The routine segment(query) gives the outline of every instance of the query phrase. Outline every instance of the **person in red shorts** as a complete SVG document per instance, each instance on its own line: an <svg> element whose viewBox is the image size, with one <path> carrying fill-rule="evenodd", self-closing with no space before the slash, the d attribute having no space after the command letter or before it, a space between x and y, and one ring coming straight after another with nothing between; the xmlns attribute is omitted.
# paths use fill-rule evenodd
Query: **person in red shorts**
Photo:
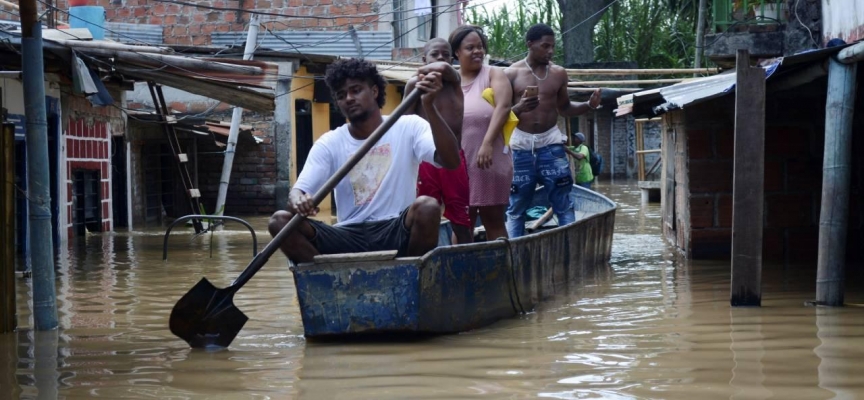
<svg viewBox="0 0 864 400"><path fill-rule="evenodd" d="M460 150L461 165L456 169L450 170L436 167L425 162L420 165L417 186L417 196L431 196L444 206L444 217L450 221L454 232L454 243L462 244L473 242L473 232L469 217L469 197L468 178L464 153ZM461 143L462 120L464 110L463 105L463 95L460 85L460 74L449 65L453 58L449 42L439 37L427 42L422 60L426 66L419 68L418 75L425 75L430 65L434 64L440 68L442 62L450 66L442 76L443 86L434 102L435 106L443 117L459 143ZM414 76L406 83L405 96L413 91L418 78ZM413 112L426 119L425 111L419 102Z"/></svg>

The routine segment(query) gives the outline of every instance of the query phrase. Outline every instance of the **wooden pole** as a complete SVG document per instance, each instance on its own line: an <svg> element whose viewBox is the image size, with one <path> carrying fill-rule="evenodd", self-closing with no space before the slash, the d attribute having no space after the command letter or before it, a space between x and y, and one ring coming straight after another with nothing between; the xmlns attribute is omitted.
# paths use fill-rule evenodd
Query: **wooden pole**
<svg viewBox="0 0 864 400"><path fill-rule="evenodd" d="M567 82L569 87L578 86L603 85L623 85L646 84L656 84L675 83L679 83L687 79L693 79L691 78L678 78L674 79L660 79L638 80L619 80L597 81L583 81Z"/></svg>
<svg viewBox="0 0 864 400"><path fill-rule="evenodd" d="M842 306L844 302L844 275L850 187L852 128L856 91L857 63L845 64L830 58L829 65L826 113L822 195L820 217L816 301L818 305Z"/></svg>
<svg viewBox="0 0 864 400"><path fill-rule="evenodd" d="M731 306L761 306L761 286L764 180L764 136L765 114L765 77L763 69L750 67L750 58L747 50L739 49L737 53L736 70L737 74L736 91L734 139L733 214L732 236Z"/></svg>
<svg viewBox="0 0 864 400"><path fill-rule="evenodd" d="M173 49L163 47L130 45L107 41L89 41L60 39L45 39L48 41L73 48L77 50L82 50L86 49L93 50L102 50L116 52L116 51L142 53L165 54L173 53ZM111 52L107 54L113 55Z"/></svg>
<svg viewBox="0 0 864 400"><path fill-rule="evenodd" d="M622 88L618 87L612 88L604 87L606 88L594 87L568 87L567 90L572 93L592 93L598 89L601 89L605 91L628 92L636 92L646 90L645 88Z"/></svg>
<svg viewBox="0 0 864 400"><path fill-rule="evenodd" d="M15 194L14 185L15 163L14 140L14 124L1 124L0 129L0 169L0 234L4 239L0 245L0 334L14 331L17 326L17 316L15 278Z"/></svg>
<svg viewBox="0 0 864 400"><path fill-rule="evenodd" d="M645 171L644 152L643 154L644 147L643 126L644 122L640 121L636 121L635 125L636 131L636 154L638 166L638 181L645 181Z"/></svg>
<svg viewBox="0 0 864 400"><path fill-rule="evenodd" d="M838 53L837 58L841 63L845 64L849 64L861 61L864 61L864 42L860 42L843 49Z"/></svg>
<svg viewBox="0 0 864 400"><path fill-rule="evenodd" d="M571 76L582 75L620 75L624 76L629 75L657 75L680 74L715 74L721 71L717 68L682 68L680 69L567 69L567 74Z"/></svg>

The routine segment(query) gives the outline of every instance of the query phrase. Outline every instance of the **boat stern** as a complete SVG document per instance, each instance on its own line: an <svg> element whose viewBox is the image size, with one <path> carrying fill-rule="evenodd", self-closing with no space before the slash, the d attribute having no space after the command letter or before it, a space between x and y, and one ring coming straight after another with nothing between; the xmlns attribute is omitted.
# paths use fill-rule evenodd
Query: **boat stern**
<svg viewBox="0 0 864 400"><path fill-rule="evenodd" d="M306 337L332 336L382 333L413 332L417 330L418 324L420 263L418 258L394 258L395 252L366 253L318 256L314 262L302 264L292 267L298 299Z"/></svg>

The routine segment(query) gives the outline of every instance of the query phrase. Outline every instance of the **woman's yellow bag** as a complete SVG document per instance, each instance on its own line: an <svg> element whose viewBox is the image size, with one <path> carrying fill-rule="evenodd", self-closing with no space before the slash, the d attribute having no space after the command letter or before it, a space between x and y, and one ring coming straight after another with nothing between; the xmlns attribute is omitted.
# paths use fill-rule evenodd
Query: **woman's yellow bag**
<svg viewBox="0 0 864 400"><path fill-rule="evenodd" d="M504 125L502 131L504 139L504 145L509 147L509 142L513 131L519 123L518 117L510 110L509 116ZM494 92L491 87L485 89L482 93L483 100L484 99L494 107L495 106L494 97Z"/></svg>

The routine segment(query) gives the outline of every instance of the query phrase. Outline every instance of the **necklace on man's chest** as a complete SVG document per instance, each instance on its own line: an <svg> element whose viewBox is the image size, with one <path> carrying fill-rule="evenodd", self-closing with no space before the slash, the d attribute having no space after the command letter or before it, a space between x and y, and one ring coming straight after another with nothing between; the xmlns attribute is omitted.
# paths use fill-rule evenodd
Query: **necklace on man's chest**
<svg viewBox="0 0 864 400"><path fill-rule="evenodd" d="M535 77L537 81L543 81L547 79L549 74L549 64L546 64L546 72L543 78L541 78L534 72L533 68L528 62L526 57L525 61L526 65L527 65L529 70L534 77Z"/></svg>

